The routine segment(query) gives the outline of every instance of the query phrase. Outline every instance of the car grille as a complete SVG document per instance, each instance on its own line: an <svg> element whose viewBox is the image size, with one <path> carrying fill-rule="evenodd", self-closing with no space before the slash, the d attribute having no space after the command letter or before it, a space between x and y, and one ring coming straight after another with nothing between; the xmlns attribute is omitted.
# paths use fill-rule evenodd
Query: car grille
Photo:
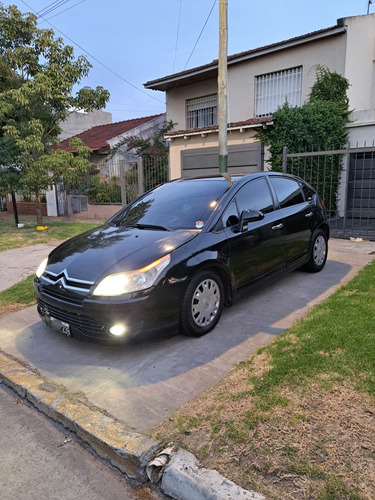
<svg viewBox="0 0 375 500"><path fill-rule="evenodd" d="M81 305L84 299L89 292L94 282L69 277L69 276L65 268L63 271L57 274L47 271L43 275L41 280L42 284L41 292L51 297L70 303L77 305Z"/></svg>
<svg viewBox="0 0 375 500"><path fill-rule="evenodd" d="M57 307L46 303L39 299L38 300L38 309L42 315L47 314L61 321L68 323L73 328L79 329L86 336L98 338L107 338L111 336L109 329L113 323L109 321L105 322L101 322L92 317L61 309ZM127 323L127 328L128 326L130 336L136 334L141 330L143 322L133 323Z"/></svg>
<svg viewBox="0 0 375 500"><path fill-rule="evenodd" d="M81 305L85 297L86 296L75 296L72 294L67 294L64 289L64 291L59 291L50 287L45 287L45 286L41 288L41 292L45 295L65 302L74 304L75 305Z"/></svg>

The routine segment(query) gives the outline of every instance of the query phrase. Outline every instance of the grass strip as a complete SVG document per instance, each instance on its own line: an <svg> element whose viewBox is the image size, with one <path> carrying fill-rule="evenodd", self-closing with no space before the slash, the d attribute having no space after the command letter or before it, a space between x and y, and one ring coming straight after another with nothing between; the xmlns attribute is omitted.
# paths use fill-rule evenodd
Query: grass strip
<svg viewBox="0 0 375 500"><path fill-rule="evenodd" d="M369 499L368 491L375 492L375 425L375 261L367 266L352 280L315 308L299 323L232 369L228 376L216 386L182 407L170 418L153 429L152 433L157 439L187 448L199 458L203 467L214 468L245 488L262 492L268 498Z"/></svg>
<svg viewBox="0 0 375 500"><path fill-rule="evenodd" d="M35 294L33 286L33 279L35 275L32 274L25 279L0 292L0 307L12 306L16 304L29 305L35 302Z"/></svg>
<svg viewBox="0 0 375 500"><path fill-rule="evenodd" d="M20 228L16 227L13 220L9 219L0 219L0 251L23 247L38 244L47 244L51 241L56 240L64 240L77 235L85 231L98 226L100 224L89 223L54 221L47 221L48 228L44 231L37 230L35 221L28 221L24 222L24 227Z"/></svg>

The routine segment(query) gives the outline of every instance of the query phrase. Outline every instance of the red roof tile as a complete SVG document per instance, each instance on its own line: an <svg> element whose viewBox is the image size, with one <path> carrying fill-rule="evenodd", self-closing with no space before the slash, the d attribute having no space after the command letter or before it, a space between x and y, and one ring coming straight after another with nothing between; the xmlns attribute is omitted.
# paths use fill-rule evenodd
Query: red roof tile
<svg viewBox="0 0 375 500"><path fill-rule="evenodd" d="M163 114L156 115L132 119L114 123L96 126L73 137L80 138L84 144L89 147L94 151L97 151L104 148L108 148L108 144L107 141L132 130L143 124L153 120ZM61 141L57 148L63 149L69 152L73 152L76 150L70 147L69 142L72 137Z"/></svg>

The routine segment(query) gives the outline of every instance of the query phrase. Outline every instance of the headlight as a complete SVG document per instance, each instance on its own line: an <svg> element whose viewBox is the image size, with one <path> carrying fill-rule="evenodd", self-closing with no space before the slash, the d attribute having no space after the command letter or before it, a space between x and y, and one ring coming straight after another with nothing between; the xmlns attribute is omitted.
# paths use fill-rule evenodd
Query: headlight
<svg viewBox="0 0 375 500"><path fill-rule="evenodd" d="M45 258L41 263L37 269L36 274L37 278L40 278L41 276L44 272L46 268L48 260L48 258Z"/></svg>
<svg viewBox="0 0 375 500"><path fill-rule="evenodd" d="M93 295L98 296L116 296L124 294L143 290L151 287L162 272L170 262L170 255L166 255L160 259L141 269L133 271L121 273L111 274L105 277L94 290Z"/></svg>

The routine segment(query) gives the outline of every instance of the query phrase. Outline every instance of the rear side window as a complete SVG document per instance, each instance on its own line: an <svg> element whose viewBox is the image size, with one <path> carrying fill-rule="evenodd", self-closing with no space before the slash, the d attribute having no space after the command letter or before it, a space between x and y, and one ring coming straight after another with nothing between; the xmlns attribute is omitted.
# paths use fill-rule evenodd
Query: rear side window
<svg viewBox="0 0 375 500"><path fill-rule="evenodd" d="M305 196L306 201L310 201L313 200L313 195L314 197L315 192L311 187L304 183L302 183L302 189Z"/></svg>
<svg viewBox="0 0 375 500"><path fill-rule="evenodd" d="M267 182L264 177L250 181L236 194L236 201L240 215L243 210L248 209L259 211L265 214L274 210L273 201Z"/></svg>
<svg viewBox="0 0 375 500"><path fill-rule="evenodd" d="M276 192L276 194L280 204L280 208L284 208L292 206L304 202L303 194L299 185L295 180L283 177L275 177L270 178L272 184Z"/></svg>

